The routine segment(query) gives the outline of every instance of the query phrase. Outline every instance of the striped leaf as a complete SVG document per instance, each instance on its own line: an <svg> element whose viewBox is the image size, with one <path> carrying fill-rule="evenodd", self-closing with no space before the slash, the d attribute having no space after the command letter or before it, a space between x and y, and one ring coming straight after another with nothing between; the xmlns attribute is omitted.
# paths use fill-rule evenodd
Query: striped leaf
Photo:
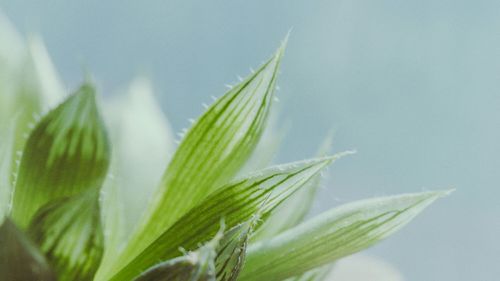
<svg viewBox="0 0 500 281"><path fill-rule="evenodd" d="M174 155L157 191L142 224L132 239L128 251L128 255L136 255L140 252L178 219L212 192L232 178L246 162L257 143L264 129L271 103L277 74L284 47L281 47L272 58L257 71L217 100L194 124L185 137Z"/></svg>
<svg viewBox="0 0 500 281"><path fill-rule="evenodd" d="M215 276L215 268L216 250L220 239L220 235L216 235L214 239L195 251L187 253L183 256L166 261L152 267L133 280L135 281L216 281Z"/></svg>
<svg viewBox="0 0 500 281"><path fill-rule="evenodd" d="M225 186L194 207L171 227L163 233L141 253L132 260L130 256L124 255L115 263L122 268L111 280L126 280L138 274L147 268L152 266L159 260L165 260L176 257L179 246L189 250L196 249L197 245L213 237L218 229L219 221L223 218L229 229L252 218L258 211L265 218L282 202L318 173L327 165L343 154L334 156L274 167L254 174Z"/></svg>
<svg viewBox="0 0 500 281"><path fill-rule="evenodd" d="M295 276L338 259L369 247L390 235L405 225L435 200L450 193L441 191L401 195L360 201L348 204L331 210L299 225L267 241L258 242L250 247L247 256L247 261L240 275L240 281L266 280L280 280Z"/></svg>
<svg viewBox="0 0 500 281"><path fill-rule="evenodd" d="M49 204L41 209L34 217L28 229L28 234L45 254L57 274L58 280L63 281L81 280L80 281L92 280L102 257L103 251L103 237L98 200L98 190L90 190L84 194L73 198L60 200Z"/></svg>
<svg viewBox="0 0 500 281"><path fill-rule="evenodd" d="M78 91L59 106L50 112L39 122L31 133L27 141L20 164L19 173L14 192L13 201L12 218L22 227L26 227L34 213L43 205L57 199L74 195L86 190L100 187L105 177L109 163L110 156L108 139L98 111L95 99L95 88L86 82Z"/></svg>
<svg viewBox="0 0 500 281"><path fill-rule="evenodd" d="M255 215L255 217L244 223L238 225L226 232L221 240L219 247L217 249L217 256L215 261L216 273L216 281L236 281L244 262L248 241L259 217Z"/></svg>

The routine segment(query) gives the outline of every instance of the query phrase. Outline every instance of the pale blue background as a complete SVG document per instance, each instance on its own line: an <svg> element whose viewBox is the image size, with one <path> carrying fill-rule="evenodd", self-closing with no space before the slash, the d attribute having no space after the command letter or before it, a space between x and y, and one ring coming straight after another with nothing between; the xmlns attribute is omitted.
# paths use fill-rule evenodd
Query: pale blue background
<svg viewBox="0 0 500 281"><path fill-rule="evenodd" d="M152 76L163 106L176 130L188 125L187 119L202 112L201 103L210 101L209 95L218 95L225 90L223 84L235 81L236 74L246 75L250 66L256 66L271 54L289 29L294 27L280 77L282 118L293 124L280 156L281 162L311 156L327 130L335 129L337 150L356 148L360 153L336 164L330 170L331 180L323 195L318 211L339 203L371 196L452 187L458 188L456 193L433 206L397 235L371 250L373 254L382 256L397 266L409 280L425 281L440 280L500 280L500 265L500 1L415 0L355 1L198 1L48 0L42 1L0 0L0 6L22 32L34 31L41 33L65 81L74 88L82 77L82 61L95 74L103 92L108 93L126 85L137 73L146 72Z"/></svg>

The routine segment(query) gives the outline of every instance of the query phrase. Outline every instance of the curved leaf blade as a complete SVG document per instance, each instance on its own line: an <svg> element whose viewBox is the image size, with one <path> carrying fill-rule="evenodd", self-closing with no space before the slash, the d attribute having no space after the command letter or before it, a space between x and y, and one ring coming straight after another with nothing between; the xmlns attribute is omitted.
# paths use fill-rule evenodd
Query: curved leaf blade
<svg viewBox="0 0 500 281"><path fill-rule="evenodd" d="M95 88L87 82L76 93L55 109L48 113L36 126L28 138L21 161L13 198L12 218L22 227L26 226L36 211L45 204L57 199L77 194L88 189L100 187L106 175L110 159L110 149L106 132L99 115L95 99Z"/></svg>
<svg viewBox="0 0 500 281"><path fill-rule="evenodd" d="M146 214L142 224L131 240L130 248L133 255L137 254L190 209L212 192L232 178L244 164L257 144L265 126L269 111L275 86L276 78L284 47L281 47L274 56L256 72L228 92L214 103L199 119L187 133L171 161L164 175L159 188Z"/></svg>
<svg viewBox="0 0 500 281"><path fill-rule="evenodd" d="M28 39L28 62L26 66L27 70L25 71L28 78L27 84L30 86L30 90L34 96L38 96L40 103L40 108L43 110L47 110L57 105L63 101L66 95L66 91L53 64L49 54L41 38L37 36L34 36Z"/></svg>
<svg viewBox="0 0 500 281"><path fill-rule="evenodd" d="M378 242L398 230L409 222L429 205L437 199L448 194L448 191L418 193L364 200L344 205L333 209L299 225L267 241L258 242L250 247L247 256L247 261L240 275L240 281L261 280L279 280L294 276L323 265L366 248Z"/></svg>
<svg viewBox="0 0 500 281"><path fill-rule="evenodd" d="M0 136L0 221L2 221L4 217L9 211L9 206L11 198L13 178L12 174L14 170L12 166L14 156L13 149L15 145L15 127L13 123L5 132L5 134Z"/></svg>
<svg viewBox="0 0 500 281"><path fill-rule="evenodd" d="M123 203L122 193L114 177L109 175L102 187L99 201L104 239L104 250L101 262L95 276L96 280L100 278L106 268L110 267L123 249L127 241L127 234L125 221L127 218L124 211L125 207Z"/></svg>
<svg viewBox="0 0 500 281"><path fill-rule="evenodd" d="M19 97L16 93L20 70L21 65L24 59L26 51L24 41L6 16L0 11L0 42L3 42L0 45L0 99L0 128L6 126L7 124L20 109L17 105L16 101Z"/></svg>
<svg viewBox="0 0 500 281"><path fill-rule="evenodd" d="M249 238L257 222L258 216L255 217L246 222L238 225L227 231L224 235L217 250L217 256L215 261L216 275L216 281L236 281L240 271L244 263Z"/></svg>
<svg viewBox="0 0 500 281"><path fill-rule="evenodd" d="M155 99L151 83L147 78L136 78L131 84L126 94L121 95L106 106L105 116L109 122L110 136L113 146L113 155L112 166L115 180L120 187L120 195L122 195L123 203L128 208L124 209L127 219L125 223L129 236L145 211L168 163L169 158L174 150L173 138L169 123Z"/></svg>
<svg viewBox="0 0 500 281"><path fill-rule="evenodd" d="M55 270L57 274L58 280L65 281L82 280L80 281L92 280L95 273L101 260L103 252L103 237L98 200L98 190L92 190L84 194L73 198L65 199L44 206L34 217L28 229L28 233L30 236L45 254Z"/></svg>
<svg viewBox="0 0 500 281"><path fill-rule="evenodd" d="M223 219L229 229L248 220L258 213L264 219L282 202L318 173L326 166L343 155L339 155L278 166L261 171L242 179L236 181L223 187L193 208L160 236L134 259L125 252L115 264L122 267L114 268L118 273L110 280L126 280L136 275L147 268L153 265L159 260L166 260L176 256L180 247L190 250L196 248L198 244L208 240L218 231L219 220ZM111 278L102 278L106 280Z"/></svg>
<svg viewBox="0 0 500 281"><path fill-rule="evenodd" d="M154 266L146 271L138 277L133 280L136 281L216 281L215 276L215 270L216 248L220 239L220 235L216 235L214 239L195 251L187 253L183 256L166 261Z"/></svg>

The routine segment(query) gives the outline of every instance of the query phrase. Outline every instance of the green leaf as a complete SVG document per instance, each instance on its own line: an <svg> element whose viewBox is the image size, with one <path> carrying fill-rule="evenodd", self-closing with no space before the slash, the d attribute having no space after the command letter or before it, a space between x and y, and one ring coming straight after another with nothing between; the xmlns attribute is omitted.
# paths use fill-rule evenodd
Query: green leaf
<svg viewBox="0 0 500 281"><path fill-rule="evenodd" d="M28 232L30 236L45 254L55 270L59 281L88 280L92 280L102 257L103 251L103 236L100 215L98 200L98 190L90 190L84 194L70 198L51 203L41 209L34 217L29 227Z"/></svg>
<svg viewBox="0 0 500 281"><path fill-rule="evenodd" d="M39 99L40 104L40 108L44 111L54 107L63 101L67 94L65 88L62 83L42 40L36 36L31 36L28 41L28 57L24 72L26 77L22 84L27 87L25 90L29 92L33 96Z"/></svg>
<svg viewBox="0 0 500 281"><path fill-rule="evenodd" d="M126 229L125 222L126 218L124 208L121 190L116 181L115 178L110 175L106 179L101 191L100 200L101 217L104 237L104 251L100 266L96 274L96 279L103 274L105 269L112 265L112 264L126 244Z"/></svg>
<svg viewBox="0 0 500 281"><path fill-rule="evenodd" d="M36 126L28 138L21 161L13 198L12 218L22 227L26 227L34 213L43 205L60 198L74 195L93 188L99 188L104 180L110 160L109 144L105 129L99 115L95 99L95 88L86 82L78 91L59 106L47 114Z"/></svg>
<svg viewBox="0 0 500 281"><path fill-rule="evenodd" d="M13 123L7 129L4 134L0 136L0 221L2 221L4 216L8 213L11 198L13 177L12 174L14 170L12 166L14 157L13 148L15 144L15 127Z"/></svg>
<svg viewBox="0 0 500 281"><path fill-rule="evenodd" d="M223 187L193 208L160 236L135 258L126 252L121 255L121 259L116 261L114 271L118 272L111 280L126 280L132 277L161 260L166 260L177 256L179 247L191 250L196 248L198 244L208 240L217 232L219 221L223 218L229 229L250 219L258 212L265 219L274 208L318 173L327 165L344 154L340 154L335 156L300 162L270 168L236 181ZM102 280L108 280L111 278L103 278Z"/></svg>
<svg viewBox="0 0 500 281"><path fill-rule="evenodd" d="M236 281L240 271L244 263L247 246L250 235L258 220L259 216L255 216L248 221L234 227L225 233L217 249L217 256L215 261L216 275L216 281Z"/></svg>
<svg viewBox="0 0 500 281"><path fill-rule="evenodd" d="M24 43L21 37L8 19L0 12L0 42L3 42L0 45L0 128L7 126L7 124L19 110L13 107L14 101L17 97L15 94L15 89L17 86L18 73L26 51L24 47Z"/></svg>
<svg viewBox="0 0 500 281"><path fill-rule="evenodd" d="M113 173L115 180L120 187L120 195L122 195L123 203L126 207L126 229L130 233L143 214L154 192L160 181L169 159L174 150L173 140L170 125L158 105L155 99L150 81L144 78L136 78L131 84L127 94L121 95L115 100L106 106L106 117L109 121L110 135L113 146Z"/></svg>
<svg viewBox="0 0 500 281"><path fill-rule="evenodd" d="M0 227L0 275L2 280L15 281L26 281L30 280L45 281L54 281L56 280L47 262L44 257L37 248L26 236L23 232L18 229L10 219L6 218Z"/></svg>
<svg viewBox="0 0 500 281"><path fill-rule="evenodd" d="M286 279L286 281L324 281L328 276L332 270L334 266L333 264L328 264L326 265L321 267L315 268L311 270L296 276Z"/></svg>
<svg viewBox="0 0 500 281"><path fill-rule="evenodd" d="M302 188L282 203L264 223L255 234L252 238L252 241L257 241L263 239L272 237L286 230L295 226L303 221L308 214L315 200L317 191L321 183L321 176L318 175L312 179ZM321 145L317 153L318 158L329 154L332 146L332 138L329 134Z"/></svg>
<svg viewBox="0 0 500 281"><path fill-rule="evenodd" d="M154 266L146 271L138 277L133 280L136 281L215 281L215 269L216 249L221 235L217 235L214 239L195 251L187 253L183 256L166 261Z"/></svg>
<svg viewBox="0 0 500 281"><path fill-rule="evenodd" d="M5 120L10 120L14 115L18 115L18 124L16 134L16 150L21 150L24 144L25 140L24 136L35 121L34 115L36 116L61 102L66 94L65 90L54 67L42 41L36 37L32 37L26 42L15 30L7 19L0 14L0 42L2 42L0 49L0 128L5 126Z"/></svg>
<svg viewBox="0 0 500 281"><path fill-rule="evenodd" d="M3 71L4 67L14 68L15 66L19 65L22 60L25 51L24 44L23 40L18 32L6 16L0 11L0 40L3 44L0 44L0 61L3 63L0 63L0 71ZM0 76L0 79L7 78Z"/></svg>
<svg viewBox="0 0 500 281"><path fill-rule="evenodd" d="M361 254L356 254L340 259L335 265L333 269L328 276L328 280L337 281L364 281L368 280L373 281L401 281L406 280L394 265L382 259L360 253Z"/></svg>
<svg viewBox="0 0 500 281"><path fill-rule="evenodd" d="M450 193L449 191L418 193L364 200L344 205L333 209L299 225L267 241L261 241L251 246L247 254L247 261L240 275L240 281L261 280L280 280L300 274L316 267L321 266L343 257L364 249L387 237L405 225L435 200Z"/></svg>
<svg viewBox="0 0 500 281"><path fill-rule="evenodd" d="M277 51L275 55L257 71L217 100L199 119L188 132L171 161L144 219L142 224L131 240L130 246L133 255L140 252L185 213L212 192L232 178L246 162L257 143L264 129L271 103L277 74L281 58L284 50L284 46Z"/></svg>

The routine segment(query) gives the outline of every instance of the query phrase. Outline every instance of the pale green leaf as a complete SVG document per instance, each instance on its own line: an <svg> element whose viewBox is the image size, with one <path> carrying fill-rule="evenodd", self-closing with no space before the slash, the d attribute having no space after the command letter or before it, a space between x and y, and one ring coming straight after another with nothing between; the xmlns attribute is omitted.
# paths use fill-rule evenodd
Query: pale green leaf
<svg viewBox="0 0 500 281"><path fill-rule="evenodd" d="M75 197L56 201L45 206L36 213L28 229L28 234L45 254L56 273L59 281L69 281L78 280L83 281L92 280L102 257L104 244L98 200L99 196L99 190L93 189Z"/></svg>
<svg viewBox="0 0 500 281"><path fill-rule="evenodd" d="M15 128L14 124L12 124L0 136L0 221L2 221L4 216L8 213L11 198L12 188L12 184L14 179L12 175L13 171L13 161L14 155L13 150L15 143Z"/></svg>
<svg viewBox="0 0 500 281"><path fill-rule="evenodd" d="M328 276L332 270L334 266L335 265L329 264L323 266L315 268L311 270L296 276L286 279L286 281L325 281Z"/></svg>
<svg viewBox="0 0 500 281"><path fill-rule="evenodd" d="M122 191L118 185L114 177L110 175L108 176L103 185L100 197L100 202L101 216L104 238L104 251L100 266L96 274L96 279L103 273L103 269L109 267L118 256L120 252L124 247L126 243L126 227L125 223L126 217L124 212L125 208L122 197Z"/></svg>
<svg viewBox="0 0 500 281"><path fill-rule="evenodd" d="M400 272L390 263L379 258L362 254L356 254L342 259L335 263L335 266L326 281L364 281L368 280L373 281L401 281L405 280Z"/></svg>
<svg viewBox="0 0 500 281"><path fill-rule="evenodd" d="M121 259L117 260L115 271L119 271L111 280L125 280L139 273L143 270L153 265L159 260L166 260L177 256L179 246L189 250L195 249L198 244L208 240L217 232L219 220L223 218L229 229L251 218L258 212L262 214L262 218L266 218L271 211L306 182L316 175L328 164L344 154L335 156L300 162L270 168L236 181L223 187L193 208L160 236L135 258L126 252L122 254Z"/></svg>
<svg viewBox="0 0 500 281"><path fill-rule="evenodd" d="M11 281L29 281L33 280L40 281L54 281L56 280L47 262L44 257L37 248L22 231L18 229L10 219L6 218L3 222L0 228L0 276L2 280Z"/></svg>
<svg viewBox="0 0 500 281"><path fill-rule="evenodd" d="M15 150L21 149L24 142L23 135L28 129L28 124L34 121L32 115L40 111L39 97L36 95L28 94L24 89L24 84L26 68L26 63L29 59L28 51L23 38L18 33L5 16L0 12L0 51L0 130L7 127L12 119L16 116L17 120L16 133Z"/></svg>
<svg viewBox="0 0 500 281"><path fill-rule="evenodd" d="M216 249L221 238L220 232L214 239L195 251L187 253L183 256L166 261L152 267L133 280L135 281L216 281L215 277L216 271L215 264L216 254Z"/></svg>
<svg viewBox="0 0 500 281"><path fill-rule="evenodd" d="M25 72L32 81L24 81L25 84L29 83L32 87L33 95L38 95L40 100L40 108L43 110L47 110L53 108L63 101L66 96L66 90L62 83L42 40L38 36L33 36L28 39L29 60L26 66L28 68Z"/></svg>
<svg viewBox="0 0 500 281"><path fill-rule="evenodd" d="M19 173L15 187L13 201L12 218L22 227L26 227L34 213L43 205L56 199L74 195L88 189L100 187L105 177L110 159L109 145L105 129L99 115L95 99L95 90L93 86L87 83L58 107L50 112L39 122L31 133L27 141L20 164Z"/></svg>
<svg viewBox="0 0 500 281"><path fill-rule="evenodd" d="M0 10L0 92L0 129L7 126L7 125L19 109L14 106L17 98L15 91L21 66L26 54L26 49L23 40L17 31Z"/></svg>
<svg viewBox="0 0 500 281"><path fill-rule="evenodd" d="M257 143L264 129L272 100L279 64L284 51L283 45L271 59L257 71L217 100L194 124L183 140L172 159L163 177L160 185L138 229L132 237L127 251L128 255L135 256L152 242L178 219L212 192L232 178L246 162Z"/></svg>
<svg viewBox="0 0 500 281"><path fill-rule="evenodd" d="M261 280L279 280L298 275L311 269L328 263L366 248L385 238L405 225L430 204L437 199L449 193L448 191L418 193L364 200L344 205L333 209L299 225L269 240L256 243L250 247L247 256L247 261L240 275L240 281Z"/></svg>
<svg viewBox="0 0 500 281"><path fill-rule="evenodd" d="M41 40L35 37L30 38L27 43L15 30L11 25L7 19L0 14L0 42L2 42L0 49L0 128L5 125L5 120L10 120L14 115L18 115L18 123L16 135L16 150L22 149L25 140L23 136L29 131L29 127L35 122L35 116L61 102L66 94L65 90L45 48Z"/></svg>
<svg viewBox="0 0 500 281"><path fill-rule="evenodd" d="M7 112L19 111L23 106L26 110L27 105L22 103L22 101L32 100L34 108L41 109L47 109L56 105L64 99L66 92L48 53L41 39L36 36L31 36L27 42L21 37L4 16L0 13L0 40L2 43L0 49L0 80L2 83L0 89L2 93L1 98L2 104ZM7 108L8 105L17 105L19 108Z"/></svg>
<svg viewBox="0 0 500 281"><path fill-rule="evenodd" d="M131 84L127 94L121 95L115 100L107 105L105 114L110 126L110 136L113 146L113 173L115 180L119 186L123 200L123 205L128 206L125 210L126 220L126 228L128 232L135 226L144 212L154 192L160 181L169 159L174 150L173 139L169 123L160 108L154 96L150 81L145 78L136 78Z"/></svg>
<svg viewBox="0 0 500 281"><path fill-rule="evenodd" d="M282 203L264 223L255 234L252 238L252 241L257 241L263 239L272 237L280 233L301 223L309 212L315 200L317 191L321 183L321 175L318 175L312 179L302 188ZM332 138L330 134L321 145L317 153L318 158L329 154L332 146Z"/></svg>
<svg viewBox="0 0 500 281"><path fill-rule="evenodd" d="M0 40L3 44L0 44L0 72L5 67L14 67L20 64L23 58L25 50L23 39L6 16L0 11Z"/></svg>

